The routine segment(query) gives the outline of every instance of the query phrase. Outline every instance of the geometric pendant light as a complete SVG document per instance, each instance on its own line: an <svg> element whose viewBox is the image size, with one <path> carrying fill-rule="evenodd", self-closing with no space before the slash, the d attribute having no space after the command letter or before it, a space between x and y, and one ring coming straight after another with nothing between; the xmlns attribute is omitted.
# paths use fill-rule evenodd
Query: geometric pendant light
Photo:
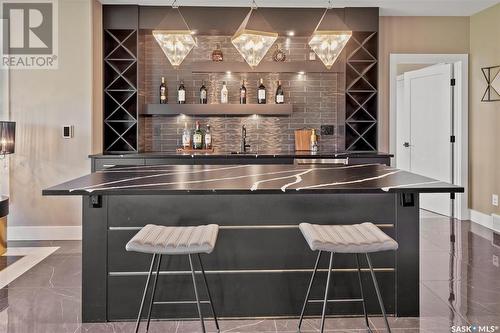
<svg viewBox="0 0 500 333"><path fill-rule="evenodd" d="M321 30L321 24L325 25L323 21L331 9L327 8L324 13L319 22L309 41L309 45L328 69L332 69L331 68L346 45L352 35L352 31L344 30Z"/></svg>
<svg viewBox="0 0 500 333"><path fill-rule="evenodd" d="M257 66L277 39L278 34L272 31L271 27L258 11L256 7L252 7L235 34L231 40L232 43L237 50L243 57L248 64L253 68Z"/></svg>
<svg viewBox="0 0 500 333"><path fill-rule="evenodd" d="M157 42L172 65L172 66L177 67L180 65L196 44L196 42L192 35L193 33L190 29L179 10L178 7L172 7L179 17L178 17L184 26L179 30L154 30L152 33Z"/></svg>

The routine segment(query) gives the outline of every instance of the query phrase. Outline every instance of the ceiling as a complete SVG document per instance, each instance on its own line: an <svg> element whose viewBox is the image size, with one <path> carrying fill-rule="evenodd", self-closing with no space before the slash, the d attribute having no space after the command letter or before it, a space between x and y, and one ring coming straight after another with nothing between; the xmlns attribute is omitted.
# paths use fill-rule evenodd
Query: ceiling
<svg viewBox="0 0 500 333"><path fill-rule="evenodd" d="M500 0L333 0L332 2L334 7L380 7L380 15L385 16L469 16L500 2ZM328 4L328 0L255 0L258 6L265 7L324 7ZM251 5L252 0L177 0L178 6L197 6L232 7L247 7ZM171 5L174 0L100 0L104 4L128 4L151 5Z"/></svg>

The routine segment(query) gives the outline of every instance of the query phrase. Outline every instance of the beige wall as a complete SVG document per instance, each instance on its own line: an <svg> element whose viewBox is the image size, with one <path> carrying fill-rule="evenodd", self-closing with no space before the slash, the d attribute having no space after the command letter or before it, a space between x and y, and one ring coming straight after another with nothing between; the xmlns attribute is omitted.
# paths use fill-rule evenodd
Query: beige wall
<svg viewBox="0 0 500 333"><path fill-rule="evenodd" d="M417 53L421 54L430 53L456 53L460 54L469 53L469 17L380 17L379 44L379 137L379 151L389 151L389 53Z"/></svg>
<svg viewBox="0 0 500 333"><path fill-rule="evenodd" d="M91 150L93 154L102 153L102 149L103 113L103 77L102 34L102 4L97 0L92 0L92 34L93 38L92 43L92 55L93 59L92 68L92 80L93 84L92 95L92 135Z"/></svg>
<svg viewBox="0 0 500 333"><path fill-rule="evenodd" d="M10 181L11 203L9 226L81 225L81 197L42 197L41 193L42 189L88 173L91 166L87 156L90 152L91 111L91 3L87 0L65 0L59 2L59 70L11 70L11 118L17 122L16 145L16 154L12 156ZM74 139L65 139L61 138L61 127L66 124L75 125Z"/></svg>
<svg viewBox="0 0 500 333"><path fill-rule="evenodd" d="M500 4L497 5L472 16L470 20L470 96L469 120L470 184L471 188L470 203L472 209L488 214L493 213L500 214L500 208L491 205L491 197L493 193L500 194L500 102L480 102L486 87L485 81L481 71L481 67L500 65L500 45L499 41L500 31Z"/></svg>

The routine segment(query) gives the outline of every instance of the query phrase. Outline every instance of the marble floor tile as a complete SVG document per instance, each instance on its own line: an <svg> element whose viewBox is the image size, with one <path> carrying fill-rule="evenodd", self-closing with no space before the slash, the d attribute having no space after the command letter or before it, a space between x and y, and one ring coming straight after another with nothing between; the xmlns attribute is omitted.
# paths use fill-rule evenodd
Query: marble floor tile
<svg viewBox="0 0 500 333"><path fill-rule="evenodd" d="M488 238L490 231L467 221L455 221L451 223L449 218L423 211L421 217L420 249L421 253L420 318L388 318L393 333L431 333L450 332L453 325L500 325L500 271L493 261L494 256L500 256L500 249L493 246ZM81 323L81 241L33 241L27 242L9 242L9 247L60 247L57 251L5 287L0 290L0 333L99 333L134 332L135 322ZM228 319L220 321L220 332L235 333L288 333L297 332L297 319ZM201 330L199 321L151 321L150 333L197 333ZM325 325L326 332L343 332L356 333L367 332L363 318L327 318ZM319 332L320 318L305 318L301 333ZM383 317L370 317L370 325L374 333L386 332ZM206 320L207 332L216 332L214 321ZM455 234L455 243L450 243L450 234L453 229Z"/></svg>

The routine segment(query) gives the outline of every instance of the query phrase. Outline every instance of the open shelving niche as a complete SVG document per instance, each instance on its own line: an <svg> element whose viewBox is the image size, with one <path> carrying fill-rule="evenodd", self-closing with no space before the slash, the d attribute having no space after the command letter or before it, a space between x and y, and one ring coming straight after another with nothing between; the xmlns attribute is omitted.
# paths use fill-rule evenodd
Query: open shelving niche
<svg viewBox="0 0 500 333"><path fill-rule="evenodd" d="M137 141L138 135L137 72L137 30L133 29L104 29L104 102L103 109L104 113L103 144L103 149L105 153L115 153L138 152L138 147Z"/></svg>
<svg viewBox="0 0 500 333"><path fill-rule="evenodd" d="M378 65L377 58L378 49L377 32L354 32L346 48L347 53L346 66L346 108L345 133L346 151L377 151L377 126L378 122L377 107L378 88L377 81L378 77L377 70Z"/></svg>

